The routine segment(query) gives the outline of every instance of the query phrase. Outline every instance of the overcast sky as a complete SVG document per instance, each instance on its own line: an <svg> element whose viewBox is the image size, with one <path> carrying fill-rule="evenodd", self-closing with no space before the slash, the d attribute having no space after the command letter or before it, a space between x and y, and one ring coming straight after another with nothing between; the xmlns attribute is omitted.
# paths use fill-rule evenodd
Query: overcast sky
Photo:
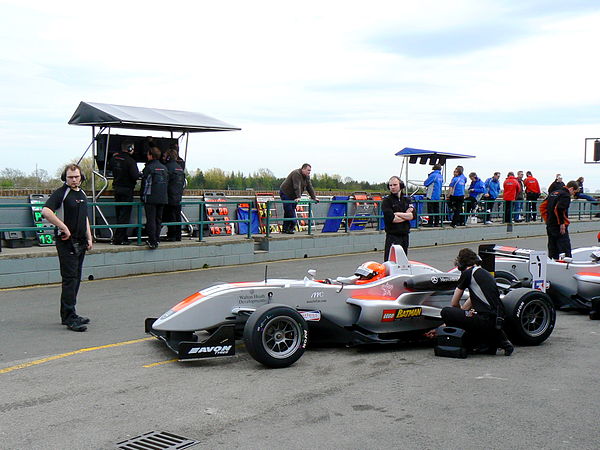
<svg viewBox="0 0 600 450"><path fill-rule="evenodd" d="M393 154L406 146L475 155L476 159L464 161L465 171L475 171L485 180L493 171L532 170L545 188L559 171L566 180L585 176L587 189L600 190L600 166L584 164L584 139L600 137L600 2L579 0L327 1L132 1L0 1L0 168L10 167L30 173L38 166L52 173L74 158L79 158L91 140L91 128L66 125L80 101L98 102L199 112L242 128L237 132L191 134L187 169L216 167L247 173L266 167L281 178L305 161L313 164L313 172L335 174L379 183L400 171L401 159ZM429 167L411 166L410 179L424 179Z"/></svg>

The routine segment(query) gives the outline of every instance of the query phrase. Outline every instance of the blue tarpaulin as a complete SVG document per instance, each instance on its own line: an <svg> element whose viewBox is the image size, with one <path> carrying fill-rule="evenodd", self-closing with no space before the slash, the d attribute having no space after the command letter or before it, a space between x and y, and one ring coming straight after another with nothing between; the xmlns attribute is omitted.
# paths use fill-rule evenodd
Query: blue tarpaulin
<svg viewBox="0 0 600 450"><path fill-rule="evenodd" d="M340 219L326 219L325 223L323 227L322 232L337 232L342 222L342 217L346 214L347 208L347 201L349 200L349 196L333 196L332 201L338 200L343 202L338 203L332 202L329 207L327 215L329 217L340 217Z"/></svg>

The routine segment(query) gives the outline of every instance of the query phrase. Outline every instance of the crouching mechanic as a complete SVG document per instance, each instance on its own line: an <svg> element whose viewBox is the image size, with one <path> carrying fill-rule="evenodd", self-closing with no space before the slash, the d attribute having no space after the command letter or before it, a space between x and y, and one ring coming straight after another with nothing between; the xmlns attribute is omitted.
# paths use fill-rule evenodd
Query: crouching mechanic
<svg viewBox="0 0 600 450"><path fill-rule="evenodd" d="M504 318L504 310L496 283L492 275L486 270L479 266L480 260L477 254L470 249L465 248L460 251L456 260L456 264L461 273L459 281L452 298L450 307L444 307L441 312L441 316L447 326L452 326L463 329L469 333L473 346L481 353L495 354L498 348L503 349L505 356L510 356L515 349L500 326L502 321L497 321L497 317ZM461 307L460 300L466 288L469 288L469 297Z"/></svg>

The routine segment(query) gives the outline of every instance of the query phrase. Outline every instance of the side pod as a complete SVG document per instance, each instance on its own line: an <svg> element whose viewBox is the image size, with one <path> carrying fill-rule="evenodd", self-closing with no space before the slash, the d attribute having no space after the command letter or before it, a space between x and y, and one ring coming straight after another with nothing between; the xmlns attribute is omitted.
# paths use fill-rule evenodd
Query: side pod
<svg viewBox="0 0 600 450"><path fill-rule="evenodd" d="M151 327L156 318L147 318L145 321L145 332L163 341L167 347L177 354L179 360L190 360L207 358L212 357L231 356L235 355L235 324L222 325L207 338L203 342L198 342L198 336L193 332L177 332L156 330Z"/></svg>

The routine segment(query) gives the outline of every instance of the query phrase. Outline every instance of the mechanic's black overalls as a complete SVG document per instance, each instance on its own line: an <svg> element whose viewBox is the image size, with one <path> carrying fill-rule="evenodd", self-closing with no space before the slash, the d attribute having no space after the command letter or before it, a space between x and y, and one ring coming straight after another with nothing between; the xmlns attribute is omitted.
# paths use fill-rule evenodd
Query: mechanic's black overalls
<svg viewBox="0 0 600 450"><path fill-rule="evenodd" d="M504 318L504 309L500 299L498 290L495 280L489 272L477 265L462 272L458 285L459 289L469 289L472 306L476 313L471 315L471 311L465 311L458 307L444 307L441 312L441 316L446 325L464 329L470 335L469 342L472 346L488 345L493 352L498 348L504 348L509 341L503 330L496 329L496 320L498 313Z"/></svg>

